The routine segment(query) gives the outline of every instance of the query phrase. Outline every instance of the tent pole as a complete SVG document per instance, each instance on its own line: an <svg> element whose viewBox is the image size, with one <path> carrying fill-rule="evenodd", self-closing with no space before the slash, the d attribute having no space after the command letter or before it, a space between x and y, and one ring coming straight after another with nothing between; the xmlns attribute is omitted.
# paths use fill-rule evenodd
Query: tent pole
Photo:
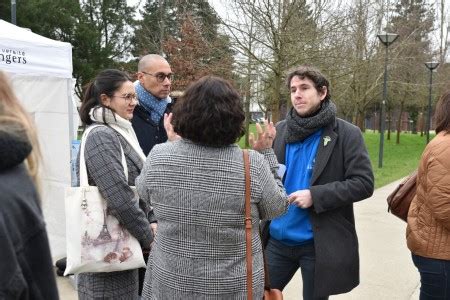
<svg viewBox="0 0 450 300"><path fill-rule="evenodd" d="M15 25L16 25L16 0L11 0L11 23Z"/></svg>
<svg viewBox="0 0 450 300"><path fill-rule="evenodd" d="M67 88L68 98L67 96L68 102L68 109L69 129L69 149L70 149L69 153L69 157L72 158L72 151L73 151L72 147L72 143L75 138L74 134L73 113L73 109L72 88L72 79L68 78L70 79L67 79ZM71 174L71 183L74 180L72 172L70 172Z"/></svg>

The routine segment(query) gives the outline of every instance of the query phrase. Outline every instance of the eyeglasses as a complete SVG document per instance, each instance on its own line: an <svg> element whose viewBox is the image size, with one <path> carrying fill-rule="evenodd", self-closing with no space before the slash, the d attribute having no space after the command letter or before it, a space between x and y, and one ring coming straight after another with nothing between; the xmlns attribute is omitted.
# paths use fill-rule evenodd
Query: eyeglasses
<svg viewBox="0 0 450 300"><path fill-rule="evenodd" d="M135 94L128 94L124 95L114 95L114 97L124 98L127 103L131 103L133 100L137 101L137 95Z"/></svg>
<svg viewBox="0 0 450 300"><path fill-rule="evenodd" d="M173 77L173 73L166 74L161 72L156 73L154 74L143 71L141 71L143 74L152 76L156 78L159 83L162 83L166 78L170 81L172 81Z"/></svg>

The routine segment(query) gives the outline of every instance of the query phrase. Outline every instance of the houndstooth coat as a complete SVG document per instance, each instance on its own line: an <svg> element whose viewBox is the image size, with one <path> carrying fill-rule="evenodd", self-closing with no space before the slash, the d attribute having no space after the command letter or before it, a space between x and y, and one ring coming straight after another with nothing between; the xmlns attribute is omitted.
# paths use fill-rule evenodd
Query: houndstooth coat
<svg viewBox="0 0 450 300"><path fill-rule="evenodd" d="M245 191L244 169L241 149L235 145L219 148L205 147L186 140L157 145L153 148L148 157L140 176L136 179L136 186L140 197L154 207L154 212L158 222L158 230L148 263L143 292L143 299L246 299L246 266L244 213ZM253 287L254 299L261 299L263 292L263 265L262 248L259 235L259 220L273 218L285 212L287 207L287 197L281 182L276 173L278 164L272 149L267 149L263 155L250 150L251 195L253 269Z"/></svg>
<svg viewBox="0 0 450 300"><path fill-rule="evenodd" d="M96 185L104 199L106 200L109 213L115 216L124 227L145 246L149 247L152 239L148 218L149 212L148 206L144 203L140 203L141 210L133 204L134 193L129 186L132 186L142 167L142 161L133 149L122 136L111 128L106 126L102 126L93 129L88 136L85 146L85 157L90 185ZM79 299L128 299L133 300L138 299L138 270L104 273L79 273L77 286ZM122 145L128 168L128 182L127 184L121 160L120 145Z"/></svg>

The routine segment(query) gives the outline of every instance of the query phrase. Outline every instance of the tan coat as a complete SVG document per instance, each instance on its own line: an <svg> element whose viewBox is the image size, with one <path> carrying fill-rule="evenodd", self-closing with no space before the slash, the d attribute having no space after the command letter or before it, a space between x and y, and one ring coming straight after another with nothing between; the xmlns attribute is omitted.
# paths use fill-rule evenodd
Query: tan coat
<svg viewBox="0 0 450 300"><path fill-rule="evenodd" d="M407 244L412 253L424 257L439 259L450 260L450 134L445 134L445 132L441 132L426 146L419 165L417 184L417 193L411 204L408 215L407 238Z"/></svg>

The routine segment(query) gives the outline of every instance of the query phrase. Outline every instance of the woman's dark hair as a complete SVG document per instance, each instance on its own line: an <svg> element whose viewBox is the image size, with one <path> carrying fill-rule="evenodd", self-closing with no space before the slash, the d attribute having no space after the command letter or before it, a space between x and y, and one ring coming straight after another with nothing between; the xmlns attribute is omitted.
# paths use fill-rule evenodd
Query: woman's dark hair
<svg viewBox="0 0 450 300"><path fill-rule="evenodd" d="M442 131L450 132L450 91L447 91L442 95L437 103L436 108L435 114L436 130L435 128L436 133L438 133Z"/></svg>
<svg viewBox="0 0 450 300"><path fill-rule="evenodd" d="M212 76L206 76L190 85L174 106L173 115L173 121L174 129L179 135L196 143L214 147L221 147L235 143L245 133L243 124L245 117L240 96L230 83L221 78Z"/></svg>
<svg viewBox="0 0 450 300"><path fill-rule="evenodd" d="M116 91L121 87L124 82L131 81L131 79L128 74L119 70L113 69L107 69L98 73L95 79L87 85L79 112L81 121L84 125L88 125L94 123L90 118L89 113L92 108L96 106L100 106L104 107L101 102L100 95L104 94L110 97L112 97L115 91Z"/></svg>
<svg viewBox="0 0 450 300"><path fill-rule="evenodd" d="M290 85L292 79L295 75L302 79L306 78L311 80L314 84L315 87L318 92L322 91L325 86L327 89L327 93L324 99L325 102L331 98L330 92L329 81L325 77L317 68L310 66L303 65L290 70L286 78L286 84L289 91L291 87Z"/></svg>

